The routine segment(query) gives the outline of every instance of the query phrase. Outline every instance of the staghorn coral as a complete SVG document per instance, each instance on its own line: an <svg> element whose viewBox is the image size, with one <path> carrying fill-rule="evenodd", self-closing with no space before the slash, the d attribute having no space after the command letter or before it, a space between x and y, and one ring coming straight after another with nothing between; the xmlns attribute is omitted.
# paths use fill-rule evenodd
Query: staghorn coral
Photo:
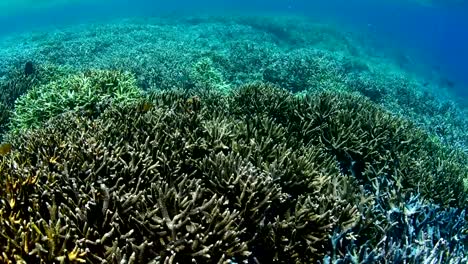
<svg viewBox="0 0 468 264"><path fill-rule="evenodd" d="M458 97L451 94L450 82L444 81L445 77L431 69L424 69L416 61L408 60L408 55L380 45L373 37L343 25L336 25L311 21L308 17L280 16L211 16L181 17L175 16L116 20L108 23L90 24L60 28L53 31L29 33L4 39L0 44L0 77L10 72L10 65L22 65L33 57L35 64L50 63L70 66L76 71L92 68L103 69L110 68L134 73L139 86L146 90L181 88L207 85L199 81L210 77L225 88L234 87L256 81L270 82L292 91L315 92L325 90L358 92L394 113L411 120L436 137L443 143L451 147L455 145L466 152L468 151L467 122L467 111L462 102L455 103ZM198 64L207 71L194 74Z"/></svg>
<svg viewBox="0 0 468 264"><path fill-rule="evenodd" d="M9 107L2 102L0 102L0 142L3 142L3 134L4 132L7 128L7 123L8 125L10 115L10 111Z"/></svg>
<svg viewBox="0 0 468 264"><path fill-rule="evenodd" d="M293 92L300 92L305 90L314 91L318 91L330 89L337 90L343 90L347 89L344 83L344 77L350 74L346 64L350 59L341 53L310 49L298 49L282 54L279 56L275 56L262 72L262 80L266 82L271 82Z"/></svg>
<svg viewBox="0 0 468 264"><path fill-rule="evenodd" d="M376 106L363 97L331 92L325 92L313 97L304 99L298 107L312 110L302 116L298 133L302 133L302 137L306 144L320 144L335 158L342 173L352 175L363 183L368 185L367 175L370 168L381 173L391 174L396 170L403 186L410 189L419 187L423 197L440 204L455 206L466 206L467 197L463 187L463 179L467 178L466 164L467 156L459 151L450 149L432 140L426 133L410 122L395 117ZM435 195L430 190L437 189L441 192ZM446 186L441 189L439 183ZM437 153L434 157L432 153Z"/></svg>
<svg viewBox="0 0 468 264"><path fill-rule="evenodd" d="M11 115L16 99L34 87L48 83L53 80L64 76L70 73L71 69L64 67L59 67L49 64L38 64L40 65L35 65L34 72L30 74L26 74L24 67L16 67L9 69L8 73L0 79L0 143L3 139L4 134L8 129Z"/></svg>
<svg viewBox="0 0 468 264"><path fill-rule="evenodd" d="M7 74L0 79L0 88L2 92L0 95L1 102L9 106L13 106L16 99L28 91L33 87L48 83L53 80L68 75L72 70L66 67L61 67L50 64L37 64L33 74L25 74L23 67L15 67L8 70Z"/></svg>
<svg viewBox="0 0 468 264"><path fill-rule="evenodd" d="M329 234L335 229L340 228L347 229L355 226L360 217L360 213L357 208L368 202L366 199L361 199L362 193L359 189L352 186L353 182L350 178L334 175L320 175L312 179L313 190L294 198L290 197L275 211L277 215L260 227L260 241L255 247L254 255L257 252L260 263L265 263L273 261L277 263L317 263L330 249L330 241Z"/></svg>
<svg viewBox="0 0 468 264"><path fill-rule="evenodd" d="M401 229L410 237L408 246L419 242L407 226L413 223L425 232L431 228L423 223L454 223L441 232L440 238L451 239L452 246L438 247L434 254L447 254L462 259L461 250L465 242L466 222L452 219L459 209L466 205L466 194L463 188L463 178L467 178L466 156L452 154L408 122L395 118L363 97L331 92L297 96L271 85L256 83L240 87L229 94L204 90L187 92L179 91L159 92L127 104L109 104L104 110L93 115L83 115L81 110L69 111L53 117L42 127L28 129L9 138L14 150L0 158L0 262L177 263L315 263L323 260L338 263L360 249L363 257L372 249L381 250L385 236L391 237L384 248L408 258L411 253L397 235ZM411 220L400 213L415 207L429 208L409 197L417 193L422 199L439 204L435 213L427 214L428 221L417 215ZM421 174L434 159L422 153L439 153L437 166L429 173ZM417 260L431 260L431 256L423 252Z"/></svg>
<svg viewBox="0 0 468 264"><path fill-rule="evenodd" d="M362 208L368 215L360 220L360 224L350 228L337 228L333 233L332 239L333 251L323 259L323 263L461 263L465 263L468 259L466 248L468 244L466 213L466 209L453 208L444 208L428 202L417 195L408 193L402 195L402 191L398 184L396 175L388 176L380 175L374 179L373 185L368 187L375 195L372 199L371 207Z"/></svg>
<svg viewBox="0 0 468 264"><path fill-rule="evenodd" d="M140 89L136 86L134 77L129 73L114 71L92 70L84 73L72 74L33 88L26 94L18 99L15 104L15 108L12 114L11 121L11 133L17 133L31 127L38 127L52 117L60 114L69 110L73 110L80 109L86 112L99 112L110 101L122 102L134 100L140 96Z"/></svg>
<svg viewBox="0 0 468 264"><path fill-rule="evenodd" d="M221 195L214 195L201 185L199 180L181 171L185 168L183 156L185 150L175 130L173 135L163 135L167 127L183 127L184 122L177 122L172 114L162 111L141 117L141 108L110 109L103 118L95 121L67 113L66 123L61 116L54 125L26 136L31 143L17 148L22 153L29 153L31 161L38 167L44 169L44 173L37 176L39 183L26 193L30 198L28 207L37 209L37 213L24 211L24 218L37 219L34 223L38 231L28 226L22 228L32 232L48 233L50 226L36 224L53 222L56 232L51 235L52 244L40 240L41 236L15 234L24 237L20 244L2 247L2 251L9 256L20 255L28 262L40 260L47 262L61 260L74 261L67 256L68 252L78 252L80 259L95 263L128 261L133 262L161 261L167 263L186 262L197 258L199 262L228 260L232 256L248 256L246 242L238 239L244 231L236 223L240 211L225 209L226 198ZM12 190L6 201L24 199L19 190ZM6 234L17 232L8 221L13 217L5 217L4 228ZM133 128L138 124L149 134L142 139ZM25 175L11 167L2 171L2 175L19 173L18 178ZM49 204L58 211L58 215L44 211ZM131 144L121 140L125 134L135 141ZM5 208L5 215L15 215L13 208ZM129 122L121 115L136 119L135 123ZM49 148L39 143L52 143ZM9 245L4 239L0 245ZM171 162L164 162L166 156ZM38 153L36 147L43 150ZM58 231L68 232L66 235Z"/></svg>
<svg viewBox="0 0 468 264"><path fill-rule="evenodd" d="M222 75L218 70L213 67L213 63L211 59L207 57L205 57L196 62L193 66L191 71L189 75L195 89L211 89L224 90L228 90L229 88Z"/></svg>

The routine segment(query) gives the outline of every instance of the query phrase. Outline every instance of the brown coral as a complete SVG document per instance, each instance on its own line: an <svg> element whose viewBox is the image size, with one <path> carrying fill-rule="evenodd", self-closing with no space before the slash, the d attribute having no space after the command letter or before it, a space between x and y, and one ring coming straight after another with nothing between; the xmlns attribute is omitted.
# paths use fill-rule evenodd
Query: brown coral
<svg viewBox="0 0 468 264"><path fill-rule="evenodd" d="M422 195L441 205L466 205L466 196L462 188L455 187L467 173L462 157L455 157L441 147L430 142L424 134L406 122L391 116L362 97L332 93L295 97L287 92L265 84L253 84L243 87L229 96L205 91L199 94L194 105L193 94L175 91L158 93L131 105L113 105L96 118L90 118L73 111L54 118L43 127L12 138L13 151L0 159L0 262L74 262L107 263L127 262L200 263L258 262L263 263L314 263L330 253L334 245L330 235L337 230L365 230L372 219L372 187L376 178L385 175L397 179L402 194L420 191ZM427 174L423 172L433 160L427 153L439 153L438 160ZM350 231L348 240L359 239Z"/></svg>

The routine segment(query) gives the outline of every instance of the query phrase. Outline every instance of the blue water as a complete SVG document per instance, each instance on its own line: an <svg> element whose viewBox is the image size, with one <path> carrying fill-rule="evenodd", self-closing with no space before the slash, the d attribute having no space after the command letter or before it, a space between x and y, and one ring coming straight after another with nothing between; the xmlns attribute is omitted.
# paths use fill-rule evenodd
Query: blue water
<svg viewBox="0 0 468 264"><path fill-rule="evenodd" d="M163 4L158 1L139 0L129 1L108 1L104 3L84 4L65 7L52 8L38 12L23 12L5 17L0 17L0 34L19 31L32 30L46 26L56 26L67 24L129 16L166 14L175 13L189 14L193 12L209 12L220 14L229 11L234 13L271 12L290 13L310 16L317 20L331 21L348 29L365 32L380 48L391 56L400 56L406 60L416 61L423 66L416 69L430 78L432 74L437 73L443 75L453 91L461 96L468 98L468 3L444 4L428 7L405 1L326 0L321 1L305 0L278 0L274 1L256 0L243 1L239 0L209 1L169 1Z"/></svg>

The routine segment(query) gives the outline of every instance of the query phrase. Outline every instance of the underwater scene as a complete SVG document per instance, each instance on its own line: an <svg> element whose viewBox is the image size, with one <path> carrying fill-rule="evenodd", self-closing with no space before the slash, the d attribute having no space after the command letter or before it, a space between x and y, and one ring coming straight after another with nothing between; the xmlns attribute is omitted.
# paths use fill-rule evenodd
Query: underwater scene
<svg viewBox="0 0 468 264"><path fill-rule="evenodd" d="M231 264L310 263L331 264L386 263L457 264L468 263L468 23L468 3L457 0L306 1L300 0L203 1L45 0L4 0L0 2L0 263L220 263Z"/></svg>

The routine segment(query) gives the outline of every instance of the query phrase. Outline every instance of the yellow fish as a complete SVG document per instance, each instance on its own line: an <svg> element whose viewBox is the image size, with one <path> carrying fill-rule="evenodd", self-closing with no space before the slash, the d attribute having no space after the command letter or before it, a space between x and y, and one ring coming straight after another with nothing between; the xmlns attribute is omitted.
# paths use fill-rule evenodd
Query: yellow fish
<svg viewBox="0 0 468 264"><path fill-rule="evenodd" d="M4 156L11 152L12 149L12 145L9 143L4 143L0 145L0 156Z"/></svg>

